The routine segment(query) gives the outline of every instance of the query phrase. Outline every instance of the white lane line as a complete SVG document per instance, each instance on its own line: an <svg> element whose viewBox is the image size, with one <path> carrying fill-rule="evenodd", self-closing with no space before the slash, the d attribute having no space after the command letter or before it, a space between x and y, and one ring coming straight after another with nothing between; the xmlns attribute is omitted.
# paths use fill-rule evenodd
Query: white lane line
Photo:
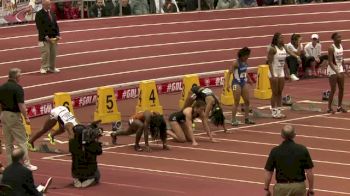
<svg viewBox="0 0 350 196"><path fill-rule="evenodd" d="M321 117L324 118L334 119L341 120L350 120L350 118L336 117L326 116L328 117Z"/></svg>
<svg viewBox="0 0 350 196"><path fill-rule="evenodd" d="M98 78L110 76L123 75L125 74L136 73L151 71L168 69L186 67L196 65L201 65L204 63L192 63L194 64L176 65L160 67L157 67L144 69L127 71L123 72L119 72L106 74L89 76L85 77L71 79L65 80L56 81L54 82L44 83L28 86L22 87L25 89L29 89L33 88L46 86L53 85L57 84L68 83L76 81L88 80Z"/></svg>
<svg viewBox="0 0 350 196"><path fill-rule="evenodd" d="M291 123L280 123L283 124L288 124L296 126L299 126L310 127L324 129L329 129L325 131L334 130L339 130L350 131L350 129L349 128L345 128L335 127L322 126L307 124Z"/></svg>
<svg viewBox="0 0 350 196"><path fill-rule="evenodd" d="M241 165L231 164L218 162L204 161L190 159L178 158L161 156L157 156L148 154L146 155L138 154L134 154L119 152L108 151L104 151L104 153L109 154L115 154L129 156L158 159L167 160L171 160L178 161L195 163L222 166L232 167L248 169L260 170L264 169L262 168L253 166ZM345 166L349 166L350 164L346 163L333 162L323 161L313 160L313 162L324 163L339 165ZM337 176L333 176L321 174L314 174L317 176L328 177L341 179L348 180L350 179L349 177ZM207 151L207 149L200 148L198 149L202 151ZM193 150L199 148L186 148L184 149L189 149ZM267 155L263 155L264 158L268 157ZM171 145L171 147L177 147L179 146L175 146Z"/></svg>
<svg viewBox="0 0 350 196"><path fill-rule="evenodd" d="M244 143L260 145L272 146L276 146L280 144L269 143L259 142L248 141L244 140L239 140L229 139L219 138L215 137L215 139L217 139L221 141L231 142L240 143ZM314 147L307 146L308 149L311 150L327 152L338 153L350 154L350 151L337 150L333 149L318 148ZM206 138L207 140L207 137L198 137L201 138ZM240 132L244 132L243 130L239 130Z"/></svg>
<svg viewBox="0 0 350 196"><path fill-rule="evenodd" d="M91 42L106 41L118 39L146 37L166 35L186 34L191 33L210 32L217 31L228 31L234 29L232 28L220 28L216 29L206 29L202 30L182 31L173 32L157 33L147 34L135 35L125 36L117 37L119 36L111 37L107 37L95 39L82 40L67 42L60 42L59 45L63 45L74 44ZM216 41L225 40L234 40L249 39L262 38L271 37L271 34L267 35L253 36L240 37L236 37L219 39ZM20 50L38 48L38 45L34 45L32 46L13 48L4 49L0 50L0 52L16 51ZM339 30L333 29L335 30L327 31L319 31L317 32L319 35L324 33L339 32L349 32L350 30L350 29L345 29ZM303 34L301 35L307 34L311 34L315 32L313 31L309 31L311 32L302 32L284 33L284 35L291 35L294 33ZM331 42L329 41L322 41L325 42ZM213 40L215 39L210 39Z"/></svg>
<svg viewBox="0 0 350 196"><path fill-rule="evenodd" d="M253 166L248 166L222 163L193 160L185 159L181 159L169 157L165 157L149 155L150 154L144 155L138 154L134 154L119 152L108 151L104 150L103 152L105 153L114 154L119 154L131 156L147 157L156 158L167 160L176 160L188 162L193 162L198 163L209 164L226 166L233 167L239 167L251 169L261 169ZM261 154L248 153L231 151L222 150L210 149L206 148L190 147L181 146L173 145L169 145L169 147L182 149L200 151L211 152L229 154L235 154L247 156L262 157L266 158L269 155ZM333 165L350 166L350 163L335 162L329 161L317 160L313 159L312 161L316 163L321 163ZM222 141L224 140L219 138L218 140Z"/></svg>
<svg viewBox="0 0 350 196"><path fill-rule="evenodd" d="M190 42L191 41L183 42L175 42L171 43L155 44L146 45L116 48L112 48L99 50L95 50L80 52L63 54L61 55L57 55L57 58L68 56L80 55L87 54L103 52L121 50L131 49L140 48L144 48L158 46L174 45L179 44L187 44L201 42L206 41L204 40L196 40L198 41L194 41ZM252 26L242 27L236 27L235 29L261 28L262 27L291 26L303 24L311 24L309 25L316 24L338 23L345 22L349 22L350 20L337 20L335 21L324 21L316 22L296 23L277 24L269 25ZM11 64L15 63L32 61L36 60L40 60L40 58L31 58L27 59L22 59L13 61L1 62L0 65L5 64ZM210 39L206 42L210 41L214 41ZM224 39L219 39L222 40L226 40ZM264 47L267 47L268 43L267 45Z"/></svg>
<svg viewBox="0 0 350 196"><path fill-rule="evenodd" d="M320 7L332 5L343 4L348 4L348 2L327 2L320 4L316 3L304 4L298 4L279 6L280 5L272 6L263 6L244 8L227 9L211 10L198 11L184 12L171 13L163 14L155 14L139 15L135 15L123 16L122 18L117 16L115 17L93 18L87 18L83 20L79 19L73 20L64 20L58 21L59 24L64 23L74 23L94 21L112 20L116 20L126 18L132 18L151 17L155 17L153 16L159 17L173 15L194 15L200 13L205 13L226 12L235 12L238 10L245 10L249 9L249 11L253 10L268 9L286 9L304 7L310 7L308 6L315 7ZM35 24L36 23L31 23L29 24L6 26L0 27L0 31L2 29L15 28L19 28L29 26L34 26ZM283 14L283 16L289 15L287 14ZM260 16L255 16L258 17Z"/></svg>
<svg viewBox="0 0 350 196"><path fill-rule="evenodd" d="M251 16L247 17L238 17L230 18L216 19L198 20L182 21L176 22L154 23L149 23L136 25L116 26L103 27L99 28L81 29L76 30L64 31L60 32L61 34L70 33L75 33L80 32L108 30L118 29L131 28L138 27L159 26L163 25L184 24L188 24L208 22L226 21L237 20L251 19L266 18L282 17L299 16L315 15L324 14L345 13L346 13L350 12L350 11L333 11L331 12L312 12L292 14L272 15ZM7 37L0 37L0 41L2 40L6 40L31 37L37 36L37 34L28 34L30 35L26 35ZM314 21L316 22L298 23L294 23L295 25L312 24L322 24L322 22L318 22ZM325 21L325 23L344 22L349 21L347 20L339 20L335 21ZM248 28L249 27L245 27L241 26L243 27L235 27L238 29L244 28ZM271 27L280 26L278 25L274 25ZM284 24L287 25L289 24Z"/></svg>
<svg viewBox="0 0 350 196"><path fill-rule="evenodd" d="M62 69L68 69L80 67L84 67L104 64L111 63L130 61L135 60L139 60L157 58L173 56L190 55L194 54L209 53L215 52L230 51L235 50L240 48L229 48L227 49L221 49L209 50L199 51L180 53L175 53L160 55L148 56L133 58L106 61L90 63L64 67L59 68ZM31 88L40 86L44 86L48 85L68 82L88 79L91 78L96 78L109 76L113 75L117 75L142 71L146 71L153 70L156 68L152 68L148 69L136 70L122 72L118 72L106 74L90 76L86 77L78 78L67 80L53 82L44 84L40 84L32 86L27 87L27 88ZM31 72L27 72L22 74L22 75L26 75L36 73L40 73L37 71L33 71ZM267 57L263 56L261 57L252 57L250 58L251 60L258 59L262 59ZM190 64L180 65L185 67L187 66L198 65L198 63L194 63ZM167 69L173 67L171 66L167 66L163 67L158 68L160 69ZM268 47L266 46L253 46L252 49L257 48ZM216 61L217 62L222 62L231 61L234 59L228 59L230 60L226 60ZM3 75L5 76L0 76L0 78L7 78L8 76ZM350 50L343 50L346 52L350 51ZM202 64L208 64L206 63L199 63ZM0 63L1 64L6 64L4 63ZM179 66L174 66L177 67L181 67ZM40 58L36 58L37 60Z"/></svg>
<svg viewBox="0 0 350 196"><path fill-rule="evenodd" d="M304 135L298 134L297 137L300 138L308 138L324 140L337 141L346 142L350 142L350 139L344 139L336 138L324 137L314 136ZM249 130L243 128L241 128L245 130L239 130L237 131L248 132L264 134L276 135L280 135L280 133L279 132L275 132L261 131ZM279 123L282 124L284 123ZM289 124L288 122L287 124Z"/></svg>
<svg viewBox="0 0 350 196"><path fill-rule="evenodd" d="M245 180L230 178L211 176L196 174L192 174L188 173L178 172L163 170L158 170L146 168L133 167L117 165L105 164L101 163L98 165L102 166L114 168L119 168L132 170L148 172L154 173L158 173L175 175L192 177L208 179L220 180L225 181L238 182L242 183L257 184L262 185L265 183L261 182ZM339 194L350 195L350 193L330 190L320 189L315 189L315 191L331 193ZM56 159L49 159L55 161L67 162L71 162L71 160L59 159L54 158Z"/></svg>
<svg viewBox="0 0 350 196"><path fill-rule="evenodd" d="M302 117L295 118L283 120L278 120L270 122L263 123L241 127L233 128L228 128L228 130L237 130L249 128L254 127L266 126L267 125L278 124L282 122L289 122L293 121L306 119L318 117L323 116L327 116L331 114L325 113L327 114L310 115ZM109 147L103 149L113 149L117 148L128 147L134 145L134 143L132 143L130 144L122 145ZM44 157L41 159L51 159L56 158L63 157L70 154L64 154L60 155L56 155ZM225 131L223 130L217 130L215 131L211 131L217 133ZM194 134L197 136L207 134L203 132L203 133ZM143 144L142 142L141 144Z"/></svg>

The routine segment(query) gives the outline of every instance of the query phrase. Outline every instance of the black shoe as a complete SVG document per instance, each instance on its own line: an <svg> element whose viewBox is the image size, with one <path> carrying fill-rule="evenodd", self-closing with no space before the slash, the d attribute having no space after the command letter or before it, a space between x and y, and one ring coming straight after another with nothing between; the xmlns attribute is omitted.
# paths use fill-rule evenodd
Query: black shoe
<svg viewBox="0 0 350 196"><path fill-rule="evenodd" d="M347 109L346 111L343 107L338 107L337 110L337 112L346 113L347 113Z"/></svg>
<svg viewBox="0 0 350 196"><path fill-rule="evenodd" d="M333 109L328 109L327 112L328 113L334 114L335 113Z"/></svg>
<svg viewBox="0 0 350 196"><path fill-rule="evenodd" d="M111 135L110 135L112 139L112 144L115 145L117 144L117 137L115 133L111 133Z"/></svg>

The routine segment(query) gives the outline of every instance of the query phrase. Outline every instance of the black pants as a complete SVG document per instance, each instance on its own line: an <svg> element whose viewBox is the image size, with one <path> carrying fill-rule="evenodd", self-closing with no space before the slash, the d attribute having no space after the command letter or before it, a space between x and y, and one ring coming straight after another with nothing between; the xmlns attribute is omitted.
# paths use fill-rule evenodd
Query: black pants
<svg viewBox="0 0 350 196"><path fill-rule="evenodd" d="M290 75L291 74L297 75L297 73L299 65L297 58L296 58L293 56L288 56L286 59L287 64L290 71Z"/></svg>

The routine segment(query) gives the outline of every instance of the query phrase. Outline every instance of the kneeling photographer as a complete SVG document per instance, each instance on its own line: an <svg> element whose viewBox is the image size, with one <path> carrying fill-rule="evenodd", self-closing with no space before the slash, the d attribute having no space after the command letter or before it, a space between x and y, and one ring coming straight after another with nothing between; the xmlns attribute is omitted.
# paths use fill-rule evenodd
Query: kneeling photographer
<svg viewBox="0 0 350 196"><path fill-rule="evenodd" d="M102 145L99 141L100 136L102 136L102 129L98 125L99 121L94 122L87 126L83 125L77 125L73 128L74 134L74 138L69 140L69 150L72 156L72 176L74 179L74 186L77 188L83 188L99 183L100 175L98 168L97 161L97 156L102 154Z"/></svg>

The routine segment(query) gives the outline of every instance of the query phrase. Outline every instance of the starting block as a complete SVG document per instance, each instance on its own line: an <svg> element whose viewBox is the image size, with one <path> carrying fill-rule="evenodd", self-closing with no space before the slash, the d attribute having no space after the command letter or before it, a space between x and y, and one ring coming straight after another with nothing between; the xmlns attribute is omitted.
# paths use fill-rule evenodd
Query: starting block
<svg viewBox="0 0 350 196"><path fill-rule="evenodd" d="M200 86L199 78L198 75L194 74L190 74L192 75L185 75L183 79L182 88L181 99L180 97L179 103L179 107L182 109L188 96L188 94L191 89L193 85L194 84L198 84L196 85Z"/></svg>
<svg viewBox="0 0 350 196"><path fill-rule="evenodd" d="M60 106L64 106L74 115L73 105L72 104L71 97L68 93L64 92L59 92L54 94L54 107ZM52 129L57 130L59 129L59 126L57 122L54 128Z"/></svg>
<svg viewBox="0 0 350 196"><path fill-rule="evenodd" d="M220 100L223 105L233 105L234 103L233 93L231 87L228 92L227 90L227 84L226 82L229 78L229 84L231 84L233 79L233 75L231 73L229 76L229 71L227 70L225 70L224 75L224 79L225 79L222 93L221 94ZM240 99L240 104L243 104L244 102L242 96Z"/></svg>
<svg viewBox="0 0 350 196"><path fill-rule="evenodd" d="M269 73L269 66L267 65L260 65L258 68L258 77L256 87L256 89L254 89L254 97L258 99L271 99L272 95L272 92L268 75Z"/></svg>
<svg viewBox="0 0 350 196"><path fill-rule="evenodd" d="M119 111L118 110L114 89L111 87L99 87L97 91L98 98L97 99L96 106L96 110L94 113L94 121L102 120L101 121L101 123L108 123L118 121L122 120L121 119L121 115Z"/></svg>
<svg viewBox="0 0 350 196"><path fill-rule="evenodd" d="M138 102L136 108L136 112L144 111L149 110L147 111L157 112L161 114L163 114L163 108L160 104L158 93L156 86L155 81L146 80L141 82L139 87L139 91Z"/></svg>
<svg viewBox="0 0 350 196"><path fill-rule="evenodd" d="M31 127L32 126L26 123L24 118L22 114L21 117L22 115L22 121L25 128L27 137L31 137L30 136L32 132Z"/></svg>

